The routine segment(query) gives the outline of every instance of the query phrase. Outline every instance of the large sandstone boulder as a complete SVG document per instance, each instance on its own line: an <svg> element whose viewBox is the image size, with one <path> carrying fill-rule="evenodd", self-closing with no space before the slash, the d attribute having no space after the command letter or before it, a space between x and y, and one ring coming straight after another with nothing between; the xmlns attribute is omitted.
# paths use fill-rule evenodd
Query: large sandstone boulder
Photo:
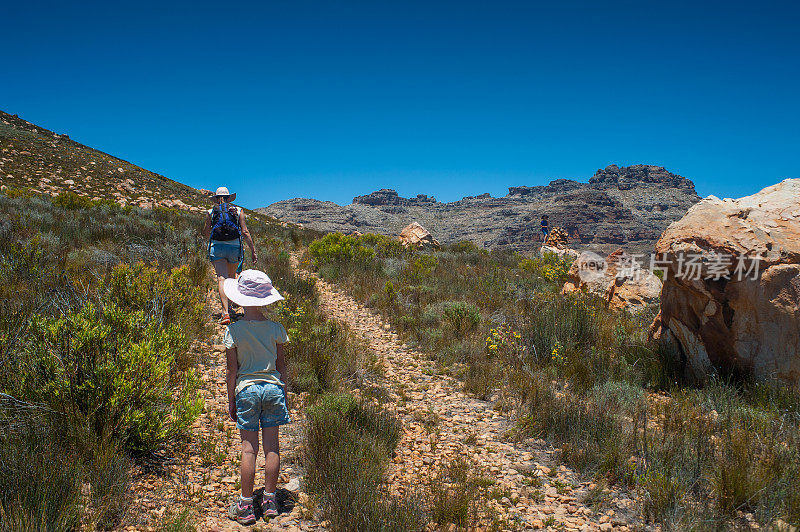
<svg viewBox="0 0 800 532"><path fill-rule="evenodd" d="M635 313L658 302L662 286L661 280L648 269L643 268L638 258L628 255L619 249L604 258L592 252L582 252L571 266L564 286L560 293L565 294L580 291L593 294L604 300L608 307L617 310L625 309Z"/></svg>
<svg viewBox="0 0 800 532"><path fill-rule="evenodd" d="M777 378L797 387L800 383L800 179L787 179L756 194L736 200L708 197L692 207L682 219L670 225L656 244L656 251L666 270L660 312L651 329L651 335L676 344L685 358L689 375L700 381L712 372L749 372L760 378Z"/></svg>
<svg viewBox="0 0 800 532"><path fill-rule="evenodd" d="M416 248L431 247L438 248L440 245L438 241L431 235L431 233L417 222L412 222L403 229L398 237L403 246L410 248Z"/></svg>
<svg viewBox="0 0 800 532"><path fill-rule="evenodd" d="M539 255L544 256L547 254L553 254L557 256L562 259L575 260L579 255L578 251L570 248L561 248L544 245L539 249Z"/></svg>

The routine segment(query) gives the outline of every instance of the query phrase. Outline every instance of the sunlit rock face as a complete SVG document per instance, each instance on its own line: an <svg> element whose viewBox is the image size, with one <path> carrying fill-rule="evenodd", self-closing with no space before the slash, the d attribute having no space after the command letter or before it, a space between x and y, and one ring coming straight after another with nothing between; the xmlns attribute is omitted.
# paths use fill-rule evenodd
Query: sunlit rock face
<svg viewBox="0 0 800 532"><path fill-rule="evenodd" d="M660 254L667 272L661 299L661 310L651 330L654 336L673 341L680 349L693 376L700 381L713 372L747 372L764 379L778 379L797 387L800 383L800 179L788 179L750 196L739 199L721 199L711 196L698 203L680 220L670 225L656 244L656 253Z"/></svg>

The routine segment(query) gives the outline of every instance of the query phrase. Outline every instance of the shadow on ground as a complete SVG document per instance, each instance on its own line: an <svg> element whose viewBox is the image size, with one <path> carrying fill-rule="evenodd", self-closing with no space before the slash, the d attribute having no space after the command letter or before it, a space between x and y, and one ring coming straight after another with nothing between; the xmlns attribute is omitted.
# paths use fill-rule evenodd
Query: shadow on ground
<svg viewBox="0 0 800 532"><path fill-rule="evenodd" d="M276 492L276 498L279 514L290 513L293 509L297 501L297 493L280 487ZM264 490L262 487L254 491L254 512L257 519L263 518L263 512L261 506L262 497Z"/></svg>

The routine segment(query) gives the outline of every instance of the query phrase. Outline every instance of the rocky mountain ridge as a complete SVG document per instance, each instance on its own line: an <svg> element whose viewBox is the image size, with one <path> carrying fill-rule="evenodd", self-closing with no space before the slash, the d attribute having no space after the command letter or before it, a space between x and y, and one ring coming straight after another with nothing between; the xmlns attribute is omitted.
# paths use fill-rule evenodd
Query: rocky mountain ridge
<svg viewBox="0 0 800 532"><path fill-rule="evenodd" d="M394 189L382 189L369 194L355 197L350 205L341 206L333 202L302 198L280 201L258 211L283 220L324 231L367 232L394 235L411 222L416 221L423 225L443 244L466 240L487 248L506 247L521 250L533 249L542 243L539 221L542 214L549 214L551 226L565 227L576 249L589 248L608 252L621 246L632 252L645 252L651 250L655 242L670 223L682 217L691 206L700 200L691 181L658 166L638 164L626 167L611 165L596 172L587 183L566 179L555 180L544 186L509 186L509 192L505 197L496 198L487 193L466 197L454 202L443 203L423 194L408 198L402 197Z"/></svg>

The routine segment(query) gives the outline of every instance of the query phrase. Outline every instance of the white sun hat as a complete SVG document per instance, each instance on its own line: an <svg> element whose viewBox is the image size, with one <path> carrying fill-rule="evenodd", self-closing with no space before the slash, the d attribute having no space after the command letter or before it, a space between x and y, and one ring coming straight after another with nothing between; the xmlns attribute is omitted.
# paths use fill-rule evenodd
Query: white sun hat
<svg viewBox="0 0 800 532"><path fill-rule="evenodd" d="M216 191L215 196L230 196L229 201L234 201L236 197L235 193L231 194L228 190L227 187L218 187Z"/></svg>
<svg viewBox="0 0 800 532"><path fill-rule="evenodd" d="M229 278L224 281L224 292L228 299L241 306L265 306L284 299L272 285L271 280L263 271L249 269L242 272L237 279Z"/></svg>

